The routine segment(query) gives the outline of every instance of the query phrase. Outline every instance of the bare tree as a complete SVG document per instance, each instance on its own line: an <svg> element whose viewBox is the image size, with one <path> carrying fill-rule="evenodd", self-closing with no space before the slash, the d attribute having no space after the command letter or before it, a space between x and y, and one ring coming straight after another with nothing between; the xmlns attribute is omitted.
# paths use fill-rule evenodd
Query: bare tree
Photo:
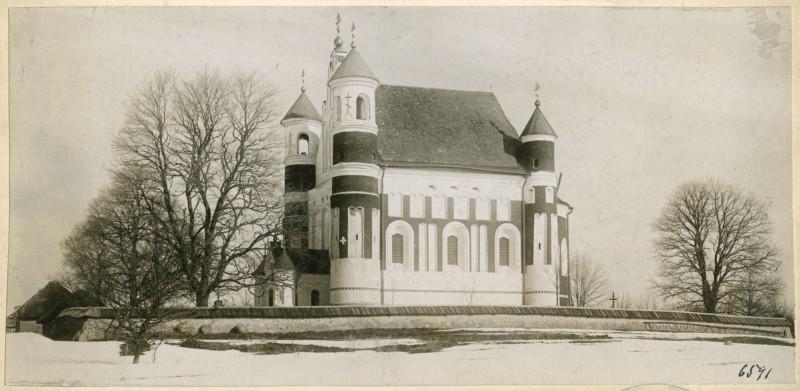
<svg viewBox="0 0 800 391"><path fill-rule="evenodd" d="M105 190L91 204L87 219L79 225L64 245L66 263L72 276L83 287L102 298L105 304L113 309L113 317L108 330L107 337L124 340L123 351L133 356L133 362L138 363L140 357L155 336L152 332L153 328L165 320L167 315L166 305L184 294L178 259L174 255L167 236L160 234L161 226L154 221L147 207L149 194L141 192L141 186L128 181L138 176L130 173L126 176L115 176L111 187Z"/></svg>
<svg viewBox="0 0 800 391"><path fill-rule="evenodd" d="M651 294L647 293L640 293L636 295L631 294L628 292L623 292L620 296L619 300L615 308L626 309L655 310L657 310L661 308L658 298Z"/></svg>
<svg viewBox="0 0 800 391"><path fill-rule="evenodd" d="M713 180L701 182L690 182L683 185L673 194L654 225L654 230L658 236L655 243L660 262L659 269L659 278L655 286L660 295L680 308L691 310L700 309L709 313L717 312L718 306L749 273L756 275L775 270L776 249L770 244L767 237L770 232L770 225L764 204L752 195L732 186L725 185Z"/></svg>
<svg viewBox="0 0 800 391"><path fill-rule="evenodd" d="M759 274L753 271L748 269L742 275L734 285L729 289L729 295L720 301L721 312L725 312L734 314L752 316L783 316L783 307L779 299L782 293L783 284L777 274L773 273L763 273Z"/></svg>
<svg viewBox="0 0 800 391"><path fill-rule="evenodd" d="M282 181L279 145L274 131L276 108L273 98L274 90L254 74L236 74L226 78L206 70L190 80L178 81L169 73L154 75L130 100L127 124L115 142L116 151L120 154L119 173L125 173L133 168L149 174L142 184L144 193L159 195L147 198L152 202L148 207L179 260L183 277L198 306L207 306L210 294L240 289L250 281L253 269L248 268L250 255L258 250L265 239L280 232Z"/></svg>
<svg viewBox="0 0 800 391"><path fill-rule="evenodd" d="M574 302L577 307L589 307L596 306L604 301L607 290L607 280L603 269L589 257L583 254L576 254L570 257L571 282L572 286L571 290L574 298Z"/></svg>
<svg viewBox="0 0 800 391"><path fill-rule="evenodd" d="M95 298L103 303L108 302L112 293L110 284L108 279L109 275L108 249L104 241L102 228L98 219L92 218L79 223L62 243L65 269L57 280L64 282L71 290L82 289L88 292ZM94 203L103 202L98 200Z"/></svg>

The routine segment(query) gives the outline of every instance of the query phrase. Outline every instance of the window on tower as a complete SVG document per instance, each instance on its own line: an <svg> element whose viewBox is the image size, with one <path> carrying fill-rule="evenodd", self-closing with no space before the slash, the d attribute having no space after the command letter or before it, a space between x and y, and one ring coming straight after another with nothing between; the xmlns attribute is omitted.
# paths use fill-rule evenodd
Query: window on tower
<svg viewBox="0 0 800 391"><path fill-rule="evenodd" d="M308 155L309 151L309 137L305 134L301 134L298 138L298 154L301 155Z"/></svg>
<svg viewBox="0 0 800 391"><path fill-rule="evenodd" d="M369 111L368 102L365 96L362 95L357 98L356 103L356 118L360 120L365 120L369 119Z"/></svg>
<svg viewBox="0 0 800 391"><path fill-rule="evenodd" d="M537 158L536 157L533 161L533 167L534 169L538 169L539 167L539 159Z"/></svg>
<svg viewBox="0 0 800 391"><path fill-rule="evenodd" d="M336 115L336 119L337 121L341 121L342 109L341 98L342 97L338 96L336 98L336 109L335 107Z"/></svg>

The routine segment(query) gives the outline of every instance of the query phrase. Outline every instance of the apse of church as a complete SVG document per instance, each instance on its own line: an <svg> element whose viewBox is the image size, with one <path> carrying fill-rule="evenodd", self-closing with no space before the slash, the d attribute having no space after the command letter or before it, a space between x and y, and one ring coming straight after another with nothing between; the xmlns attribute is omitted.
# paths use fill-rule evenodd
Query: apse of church
<svg viewBox="0 0 800 391"><path fill-rule="evenodd" d="M509 122L493 93L387 85L380 82L360 53L353 33L349 49L337 33L327 69L327 92L320 115L304 88L283 119L285 151L285 202L283 267L299 269L306 286L294 286L295 298L289 305L399 305L403 304L516 305L556 306L570 305L568 217L573 208L558 196L561 179L556 162L556 136L537 99L526 127L520 133ZM276 258L264 262L277 264Z"/></svg>

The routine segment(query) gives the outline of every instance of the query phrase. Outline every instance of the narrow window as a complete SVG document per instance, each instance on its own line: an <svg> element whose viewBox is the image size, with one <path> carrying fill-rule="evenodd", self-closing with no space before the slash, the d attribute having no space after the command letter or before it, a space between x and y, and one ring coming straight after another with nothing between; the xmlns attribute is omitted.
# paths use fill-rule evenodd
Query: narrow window
<svg viewBox="0 0 800 391"><path fill-rule="evenodd" d="M274 291L273 289L269 289L268 294L268 306L272 307L273 305L274 307Z"/></svg>
<svg viewBox="0 0 800 391"><path fill-rule="evenodd" d="M319 306L320 304L320 296L319 291L315 289L311 291L310 296L310 305L313 306Z"/></svg>
<svg viewBox="0 0 800 391"><path fill-rule="evenodd" d="M449 236L447 239L447 252L448 256L447 263L450 265L458 265L458 238L455 236Z"/></svg>
<svg viewBox="0 0 800 391"><path fill-rule="evenodd" d="M368 119L368 113L369 109L367 104L367 100L363 97L359 96L356 101L356 118L360 120L364 120Z"/></svg>
<svg viewBox="0 0 800 391"><path fill-rule="evenodd" d="M342 108L341 101L341 97L337 96L336 99L336 109L335 107L336 113L336 117L337 121L341 121Z"/></svg>
<svg viewBox="0 0 800 391"><path fill-rule="evenodd" d="M392 259L393 263L404 263L403 250L403 244L404 246L403 240L404 238L400 233L392 235Z"/></svg>
<svg viewBox="0 0 800 391"><path fill-rule="evenodd" d="M305 134L301 134L298 138L298 154L301 155L308 155L309 147L309 139L307 135Z"/></svg>
<svg viewBox="0 0 800 391"><path fill-rule="evenodd" d="M533 168L535 169L539 168L539 159L537 158L536 157L533 161Z"/></svg>
<svg viewBox="0 0 800 391"><path fill-rule="evenodd" d="M502 266L509 266L509 253L510 243L508 238L503 237L499 239L499 264Z"/></svg>

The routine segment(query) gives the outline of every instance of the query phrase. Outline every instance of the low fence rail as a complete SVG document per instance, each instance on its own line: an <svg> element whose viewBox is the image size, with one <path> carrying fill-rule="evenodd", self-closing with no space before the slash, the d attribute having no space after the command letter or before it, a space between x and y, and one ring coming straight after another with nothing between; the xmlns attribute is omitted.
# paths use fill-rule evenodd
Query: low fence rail
<svg viewBox="0 0 800 391"><path fill-rule="evenodd" d="M292 319L315 318L353 317L408 316L488 315L530 315L597 318L700 322L733 325L771 327L789 327L794 326L790 320L782 318L758 317L671 311L607 309L564 307L491 306L348 306L334 307L263 307L241 308L170 308L168 316L172 318L197 319L242 318L275 318ZM112 318L114 309L106 307L77 307L64 310L58 317L87 318Z"/></svg>

